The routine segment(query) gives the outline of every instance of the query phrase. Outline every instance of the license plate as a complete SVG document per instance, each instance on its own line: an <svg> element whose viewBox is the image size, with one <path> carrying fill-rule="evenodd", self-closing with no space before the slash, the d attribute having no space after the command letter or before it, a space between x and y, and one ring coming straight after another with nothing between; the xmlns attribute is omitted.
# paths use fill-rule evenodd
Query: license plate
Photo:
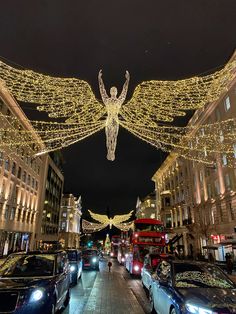
<svg viewBox="0 0 236 314"><path fill-rule="evenodd" d="M85 262L84 266L90 266L90 264L86 264Z"/></svg>

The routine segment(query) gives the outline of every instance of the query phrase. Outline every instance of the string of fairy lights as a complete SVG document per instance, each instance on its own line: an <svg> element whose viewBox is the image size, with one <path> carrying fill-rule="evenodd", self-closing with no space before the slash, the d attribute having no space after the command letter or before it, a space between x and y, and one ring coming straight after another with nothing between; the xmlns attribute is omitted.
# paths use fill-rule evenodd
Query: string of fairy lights
<svg viewBox="0 0 236 314"><path fill-rule="evenodd" d="M108 155L112 150L113 158L109 158L114 161L114 152L119 125L123 127L136 136L157 148L167 152L174 152L185 158L211 164L217 156L227 156L227 166L235 166L236 144L235 140L236 130L236 118L209 124L197 126L178 127L162 123L172 122L175 117L184 116L186 110L195 110L219 98L221 94L228 90L229 83L235 78L236 60L231 60L220 70L208 75L175 81L147 81L136 86L132 99L121 106L118 98L111 98L110 106L105 106L96 99L88 83L80 79L55 77L38 73L31 70L25 70L14 68L0 60L0 78L1 91L8 90L20 101L36 104L36 108L40 111L46 111L51 118L64 118L66 122L42 121L30 121L33 130L26 130L15 117L0 113L0 120L1 124L0 131L0 149L16 149L27 146L31 147L31 153L35 156L66 147L75 143L105 128L106 130ZM108 139L108 135L112 140Z"/></svg>
<svg viewBox="0 0 236 314"><path fill-rule="evenodd" d="M125 221L129 220L131 218L133 211L131 211L127 214L121 215L116 215L112 218L109 218L107 215L97 214L89 210L88 210L90 214L93 219L99 222L100 223L94 223L83 219L82 224L82 228L84 233L90 233L97 232L109 226L111 230L112 226L114 226L122 231L128 231L133 225L133 221L125 223Z"/></svg>

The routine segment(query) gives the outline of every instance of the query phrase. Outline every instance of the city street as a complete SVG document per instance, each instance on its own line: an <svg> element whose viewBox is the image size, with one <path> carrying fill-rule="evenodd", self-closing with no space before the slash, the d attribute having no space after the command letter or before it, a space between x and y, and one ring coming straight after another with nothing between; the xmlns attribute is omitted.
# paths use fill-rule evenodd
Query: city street
<svg viewBox="0 0 236 314"><path fill-rule="evenodd" d="M119 265L116 259L112 260L113 265L111 273L108 272L107 263L107 259L103 258L100 262L100 271L89 270L83 271L81 280L79 280L77 285L71 289L71 297L69 306L61 313L65 314L86 313L118 313L120 314L129 312L135 314L149 313L150 312L148 300L146 296L143 288L139 279L130 277L129 273L125 269L125 267Z"/></svg>

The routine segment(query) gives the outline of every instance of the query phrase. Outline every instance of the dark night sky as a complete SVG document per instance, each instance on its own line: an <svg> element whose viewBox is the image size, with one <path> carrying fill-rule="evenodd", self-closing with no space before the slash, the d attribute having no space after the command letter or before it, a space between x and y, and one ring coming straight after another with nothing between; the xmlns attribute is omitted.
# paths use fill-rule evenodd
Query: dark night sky
<svg viewBox="0 0 236 314"><path fill-rule="evenodd" d="M226 63L236 47L236 0L230 0L145 0L121 0L117 1L107 0L44 0L2 1L0 15L0 55L5 58L22 66L44 73L61 76L74 76L88 81L99 99L97 76L99 69L103 68L103 78L107 87L114 85L121 89L125 79L125 69L129 70L131 77L128 99L130 98L136 85L142 81L153 79L173 79L185 77L211 70ZM111 214L127 212L135 207L137 196L145 196L155 188L151 178L164 158L164 154L131 135L126 131L120 128L115 162L106 161L105 132L101 132L63 151L65 161L64 170L66 191L82 197L84 211L89 208L104 214L109 205Z"/></svg>

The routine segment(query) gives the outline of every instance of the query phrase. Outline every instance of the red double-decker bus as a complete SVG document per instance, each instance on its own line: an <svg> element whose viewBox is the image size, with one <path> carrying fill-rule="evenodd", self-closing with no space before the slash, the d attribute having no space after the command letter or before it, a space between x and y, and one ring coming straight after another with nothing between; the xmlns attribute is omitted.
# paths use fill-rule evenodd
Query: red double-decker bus
<svg viewBox="0 0 236 314"><path fill-rule="evenodd" d="M163 252L166 244L164 226L162 222L158 220L154 219L138 219L134 221L134 227L132 233L130 237L130 250L126 258L125 265L127 270L133 275L140 275L145 255L149 253L159 253Z"/></svg>
<svg viewBox="0 0 236 314"><path fill-rule="evenodd" d="M118 247L121 240L120 235L113 235L111 238L111 249L110 256L113 257L117 257L118 251Z"/></svg>

